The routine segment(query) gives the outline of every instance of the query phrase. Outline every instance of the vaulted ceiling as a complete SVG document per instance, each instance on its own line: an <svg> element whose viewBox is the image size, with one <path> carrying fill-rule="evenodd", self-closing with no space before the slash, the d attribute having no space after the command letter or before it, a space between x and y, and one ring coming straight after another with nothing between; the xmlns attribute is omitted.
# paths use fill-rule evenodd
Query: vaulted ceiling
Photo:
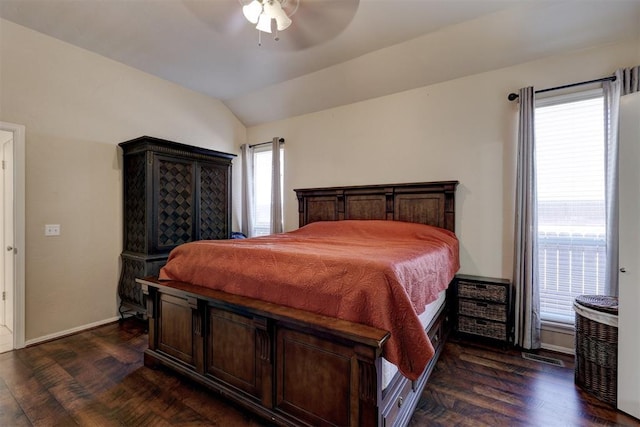
<svg viewBox="0 0 640 427"><path fill-rule="evenodd" d="M258 46L258 32L242 17L241 6L250 0L0 0L0 17L221 100L248 126L338 106L587 47L639 38L640 24L640 0L301 0L290 27L279 34L279 42L263 32L262 45ZM286 8L290 11L296 0L287 0Z"/></svg>

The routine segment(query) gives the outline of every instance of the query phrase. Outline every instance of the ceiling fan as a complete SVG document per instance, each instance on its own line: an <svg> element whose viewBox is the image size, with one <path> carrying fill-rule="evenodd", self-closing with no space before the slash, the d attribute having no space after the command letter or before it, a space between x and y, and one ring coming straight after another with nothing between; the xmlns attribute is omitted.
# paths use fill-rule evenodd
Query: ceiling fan
<svg viewBox="0 0 640 427"><path fill-rule="evenodd" d="M262 39L262 48L288 51L303 50L324 43L340 34L352 20L359 6L360 0L217 0L213 1L191 0L183 0L184 4L201 20L225 37L237 37L249 33L255 35L255 40ZM260 22L260 17L266 11L270 12L266 15L276 14L272 19L263 18ZM246 15L247 10L256 22L249 21ZM259 33L273 34L273 40ZM275 16L281 18L279 23Z"/></svg>

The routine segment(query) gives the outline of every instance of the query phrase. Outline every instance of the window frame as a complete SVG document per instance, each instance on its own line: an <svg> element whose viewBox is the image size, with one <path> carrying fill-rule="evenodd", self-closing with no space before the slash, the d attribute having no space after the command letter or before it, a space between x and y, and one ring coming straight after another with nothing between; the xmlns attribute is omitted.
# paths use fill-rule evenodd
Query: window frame
<svg viewBox="0 0 640 427"><path fill-rule="evenodd" d="M604 92L602 87L565 93L559 95L555 94L536 98L534 107L537 113L538 108L546 107L601 98L604 98ZM547 330L573 330L575 327L575 317L569 317L558 315L551 313L542 313L542 306L540 309L540 315L542 326ZM536 250L536 262L538 287L542 281L540 274L540 269L538 255L538 250ZM539 232L537 231L535 236L537 248L539 244ZM604 138L602 144L603 154L606 147ZM538 205L538 196L536 193L535 198L536 207ZM604 109L601 114L604 127ZM537 162L535 166L536 172L536 180L538 179L537 172ZM536 231L538 228L538 224L536 224ZM606 229L605 231L605 240L606 238Z"/></svg>
<svg viewBox="0 0 640 427"><path fill-rule="evenodd" d="M271 234L270 224L271 220L271 214L269 210L269 220L266 225L263 222L259 228L258 224L258 216L257 211L258 205L257 201L258 197L256 173L257 167L256 156L262 153L268 152L271 153L270 170L273 163L272 157L273 155L272 144L266 144L254 147L252 155L253 156L252 161L253 166L252 171L251 183L253 196L253 221L251 235L255 237L267 235ZM282 190L284 178L284 143L280 142L279 146L280 156L281 194L284 194ZM271 193L271 174L269 174L269 193ZM272 200L270 200L269 208L271 209ZM283 208L283 201L281 198L280 203Z"/></svg>

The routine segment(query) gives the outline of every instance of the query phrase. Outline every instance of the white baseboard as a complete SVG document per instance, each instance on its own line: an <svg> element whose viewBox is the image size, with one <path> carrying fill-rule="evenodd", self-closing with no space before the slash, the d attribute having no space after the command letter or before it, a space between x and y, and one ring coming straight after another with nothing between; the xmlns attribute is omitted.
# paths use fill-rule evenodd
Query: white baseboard
<svg viewBox="0 0 640 427"><path fill-rule="evenodd" d="M118 321L121 317L117 316L77 327L44 336L32 339L25 341L25 347L48 341L59 338L79 332L100 326Z"/></svg>
<svg viewBox="0 0 640 427"><path fill-rule="evenodd" d="M575 351L574 348L568 348L555 345L547 344L542 343L541 348L547 350L566 354L575 355Z"/></svg>
<svg viewBox="0 0 640 427"><path fill-rule="evenodd" d="M575 354L575 329L574 325L564 324L555 322L543 321L541 327L541 348L552 351L571 355Z"/></svg>

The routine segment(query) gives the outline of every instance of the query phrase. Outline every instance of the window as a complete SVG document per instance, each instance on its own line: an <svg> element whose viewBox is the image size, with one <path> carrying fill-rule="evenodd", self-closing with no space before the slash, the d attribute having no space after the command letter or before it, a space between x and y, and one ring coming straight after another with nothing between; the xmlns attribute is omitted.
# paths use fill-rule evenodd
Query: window
<svg viewBox="0 0 640 427"><path fill-rule="evenodd" d="M271 145L260 147L256 147L253 156L253 179L254 209L253 216L254 220L253 229L253 236L261 236L270 234L271 203L272 159L272 154ZM284 163L284 150L280 147L280 164L281 168L280 173L280 182L282 182ZM278 202L282 205L282 199Z"/></svg>
<svg viewBox="0 0 640 427"><path fill-rule="evenodd" d="M605 173L604 114L602 90L597 90L567 96L538 100L535 111L536 165L538 224L537 247L541 320L572 324L574 320L573 302L579 294L603 294L605 275Z"/></svg>

